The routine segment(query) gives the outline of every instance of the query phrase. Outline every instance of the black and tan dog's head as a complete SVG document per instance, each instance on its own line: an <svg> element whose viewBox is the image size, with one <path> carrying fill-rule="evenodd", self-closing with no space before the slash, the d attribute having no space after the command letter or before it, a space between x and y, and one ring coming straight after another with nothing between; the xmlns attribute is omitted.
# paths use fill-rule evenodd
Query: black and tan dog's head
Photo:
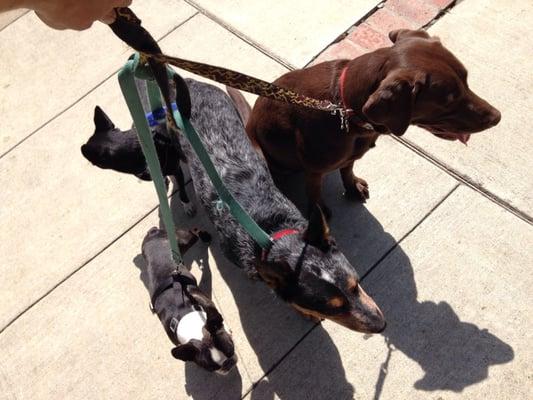
<svg viewBox="0 0 533 400"><path fill-rule="evenodd" d="M207 295L199 289L193 276L185 270L183 274L187 282L186 293L182 292L175 296L169 296L160 300L157 304L157 312L165 325L164 319L171 315L179 316L179 320L175 329L170 335L177 346L172 349L172 354L176 359L193 362L208 371L226 375L236 365L237 359L232 338L226 329L221 315L215 305ZM142 244L142 253L147 262L147 273L151 295L161 284L167 281L175 269L175 265L171 257L170 247L167 234L164 230L153 227L147 233ZM193 229L191 230L176 230L176 235L181 254L183 254L195 244L199 239L204 242L210 242L211 236L206 232Z"/></svg>
<svg viewBox="0 0 533 400"><path fill-rule="evenodd" d="M329 236L329 229L322 211L318 206L312 212L308 228L303 232L285 236L276 241L263 259L258 264L256 268L263 280L282 298L302 313L318 319L329 319L353 330L369 333L380 333L386 326L384 316L372 298L365 293L359 282L359 278L353 267L337 247L335 241Z"/></svg>
<svg viewBox="0 0 533 400"><path fill-rule="evenodd" d="M150 180L150 177L142 150L135 131L131 130L125 131L118 129L102 109L96 105L94 112L94 120L95 130L93 135L88 139L87 143L81 146L81 152L86 159L96 166L103 169L111 169L116 171L134 175L143 180Z"/></svg>
<svg viewBox="0 0 533 400"><path fill-rule="evenodd" d="M467 82L467 71L463 65L449 50L444 47L438 38L432 37L425 31L402 29L390 32L389 36L394 45L390 48L377 50L375 60L382 60L374 64L375 73L371 74L377 82L372 86L374 90L369 96L362 108L363 113L374 123L384 126L391 132L401 136L411 124L417 125L444 139L467 142L471 134L485 130L498 124L501 118L500 112L470 89Z"/></svg>

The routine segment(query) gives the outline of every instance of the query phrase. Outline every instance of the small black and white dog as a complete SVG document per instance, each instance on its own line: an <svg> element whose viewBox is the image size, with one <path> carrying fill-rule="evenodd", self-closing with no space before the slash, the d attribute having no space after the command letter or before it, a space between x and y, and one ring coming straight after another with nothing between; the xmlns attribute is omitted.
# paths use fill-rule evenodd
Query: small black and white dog
<svg viewBox="0 0 533 400"><path fill-rule="evenodd" d="M94 119L95 131L85 144L81 146L81 154L94 165L103 169L110 169L120 172L134 175L141 180L152 181L137 135L135 128L125 131L118 129L102 109L96 105L94 112ZM184 175L180 163L185 161L179 149L172 144L163 125L157 125L152 131L154 143L156 148L163 176L174 176L179 190L179 197L187 215L191 216L195 214L195 209L186 193Z"/></svg>
<svg viewBox="0 0 533 400"><path fill-rule="evenodd" d="M209 371L225 374L236 364L237 360L232 339L224 326L222 317L211 300L200 290L194 277L187 269L180 270L176 274L176 268L171 256L170 246L166 232L155 227L149 230L142 243L142 253L147 263L146 273L148 290L150 295L153 312L157 314L169 337L176 346L172 351L172 355L176 358L185 361L191 361ZM177 235L180 251L184 254L199 238L204 242L209 242L211 238L208 233L195 230L188 231L178 230Z"/></svg>

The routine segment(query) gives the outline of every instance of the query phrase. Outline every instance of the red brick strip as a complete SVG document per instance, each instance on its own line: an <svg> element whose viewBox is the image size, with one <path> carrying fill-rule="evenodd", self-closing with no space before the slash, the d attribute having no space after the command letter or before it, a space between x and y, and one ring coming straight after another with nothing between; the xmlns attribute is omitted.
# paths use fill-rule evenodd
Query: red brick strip
<svg viewBox="0 0 533 400"><path fill-rule="evenodd" d="M392 30L405 28L412 29L420 29L429 23L444 10L453 4L455 0L387 0L372 14L368 18L352 28L342 40L330 46L314 60L313 64L329 60L343 58L353 59L366 52L391 45L387 34Z"/></svg>

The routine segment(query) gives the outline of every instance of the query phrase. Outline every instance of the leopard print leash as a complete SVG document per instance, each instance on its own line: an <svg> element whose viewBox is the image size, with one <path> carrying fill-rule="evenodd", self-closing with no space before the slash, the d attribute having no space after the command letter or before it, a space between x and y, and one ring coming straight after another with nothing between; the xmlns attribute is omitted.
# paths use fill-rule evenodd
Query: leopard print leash
<svg viewBox="0 0 533 400"><path fill-rule="evenodd" d="M159 69L161 73L153 72L162 90L165 103L171 97L166 92L168 87L168 78L165 79L166 63L171 65L226 85L241 90L272 99L330 113L339 116L342 129L347 132L349 128L348 117L353 111L330 101L314 99L251 76L221 67L170 56L163 54L159 46L147 30L141 26L141 21L130 8L115 8L116 20L110 27L117 36L140 53L144 60L149 63L152 68ZM166 104L169 110L169 104Z"/></svg>

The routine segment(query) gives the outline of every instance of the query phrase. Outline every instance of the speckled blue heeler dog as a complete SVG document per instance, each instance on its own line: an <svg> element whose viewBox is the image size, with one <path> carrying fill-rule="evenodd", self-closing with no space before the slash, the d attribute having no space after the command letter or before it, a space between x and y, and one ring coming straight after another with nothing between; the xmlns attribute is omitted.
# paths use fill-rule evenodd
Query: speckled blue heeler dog
<svg viewBox="0 0 533 400"><path fill-rule="evenodd" d="M214 86L192 80L187 80L192 102L192 113L191 122L198 132L216 168L229 190L253 218L265 231L276 239L268 252L264 252L232 216L226 208L217 207L218 196L202 165L185 138L181 135L182 148L188 160L196 196L219 233L222 249L227 257L251 275L259 275L280 297L302 313L318 319L327 318L353 330L371 333L383 331L386 324L380 309L359 285L359 278L354 268L337 247L329 232L324 216L318 207L313 211L309 223L292 203L278 191L271 177L265 161L253 148L245 132L242 118L228 95ZM246 114L241 108L241 115ZM237 100L235 104L244 103Z"/></svg>

